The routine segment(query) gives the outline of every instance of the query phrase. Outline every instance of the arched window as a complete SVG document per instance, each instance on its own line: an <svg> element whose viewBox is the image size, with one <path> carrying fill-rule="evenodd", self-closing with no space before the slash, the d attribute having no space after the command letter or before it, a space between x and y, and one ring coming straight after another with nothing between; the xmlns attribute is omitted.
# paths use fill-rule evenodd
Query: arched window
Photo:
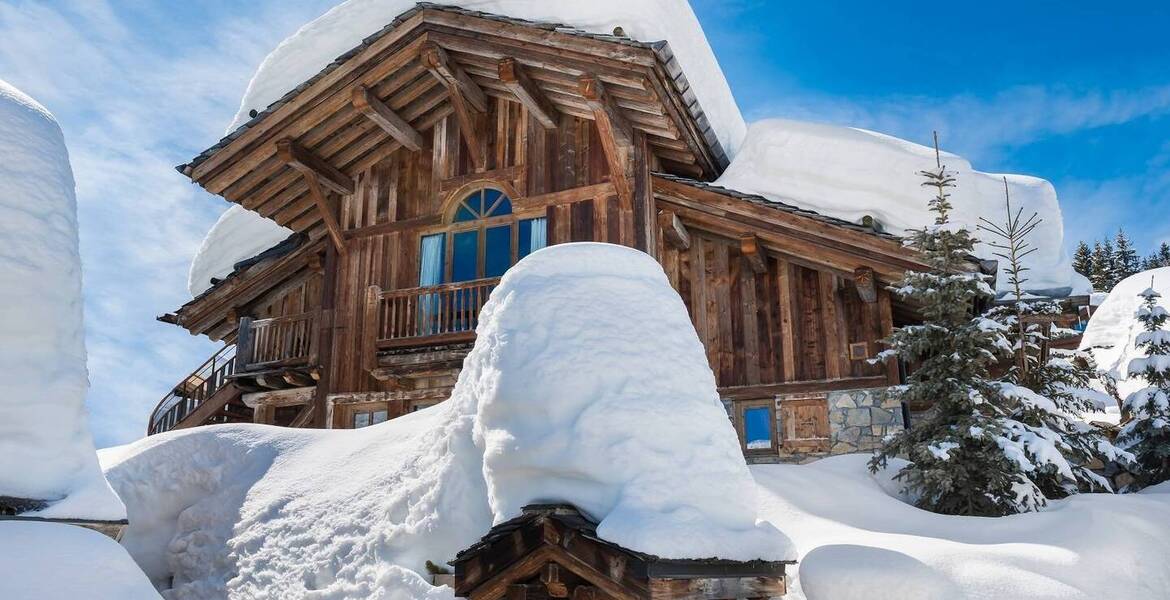
<svg viewBox="0 0 1170 600"><path fill-rule="evenodd" d="M420 286L424 287L444 283L499 277L515 262L546 245L546 221L545 217L519 218L514 214L511 199L501 190L485 186L465 196L449 210L445 231L422 236L420 243Z"/></svg>

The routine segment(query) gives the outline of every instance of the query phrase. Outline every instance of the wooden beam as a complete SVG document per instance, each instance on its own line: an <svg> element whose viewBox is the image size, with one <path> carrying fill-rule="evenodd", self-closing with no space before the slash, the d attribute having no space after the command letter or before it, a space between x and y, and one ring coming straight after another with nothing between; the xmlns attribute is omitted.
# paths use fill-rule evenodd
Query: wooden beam
<svg viewBox="0 0 1170 600"><path fill-rule="evenodd" d="M462 97L478 112L486 112L488 108L487 98L482 90L466 73L458 64L451 60L442 47L432 42L426 42L420 48L420 61L439 81L451 89L457 90Z"/></svg>
<svg viewBox="0 0 1170 600"><path fill-rule="evenodd" d="M859 295L862 301L868 304L874 304L877 300L877 295L876 278L873 269L868 267L858 267L854 273L854 282Z"/></svg>
<svg viewBox="0 0 1170 600"><path fill-rule="evenodd" d="M887 380L885 375L879 376L802 381L783 383L722 387L718 390L720 397L727 400L752 400L780 395L812 393L823 393L835 391L872 388L885 386Z"/></svg>
<svg viewBox="0 0 1170 600"><path fill-rule="evenodd" d="M342 257L346 256L346 248L340 227L336 218L328 203L320 182L314 172L308 171L303 174L311 195L326 226L327 231L337 250L338 254Z"/></svg>
<svg viewBox="0 0 1170 600"><path fill-rule="evenodd" d="M514 94L516 98L545 129L557 129L559 120L559 112L532 80L527 75L524 70L514 58L508 57L498 60L498 77L508 90Z"/></svg>
<svg viewBox="0 0 1170 600"><path fill-rule="evenodd" d="M664 240L672 246L680 250L686 250L690 248L691 242L689 233L685 226L675 213L671 211L661 211L659 214L659 224L663 232Z"/></svg>
<svg viewBox="0 0 1170 600"><path fill-rule="evenodd" d="M354 88L352 92L352 103L355 108L387 133L400 144L412 151L419 151L426 145L424 139L409 123L399 116L367 87L360 85Z"/></svg>
<svg viewBox="0 0 1170 600"><path fill-rule="evenodd" d="M277 154L281 162L307 176L313 175L320 179L320 183L331 190L344 195L352 195L354 191L353 179L290 138L286 138L276 142Z"/></svg>
<svg viewBox="0 0 1170 600"><path fill-rule="evenodd" d="M562 580L560 566L556 563L549 562L543 569L540 575L540 579L547 591L547 596L554 598L569 598L569 593L566 583Z"/></svg>
<svg viewBox="0 0 1170 600"><path fill-rule="evenodd" d="M585 74L578 79L579 90L593 113L595 122L614 186L619 197L627 206L633 206L633 187L630 180L632 174L633 132L599 79L595 75Z"/></svg>
<svg viewBox="0 0 1170 600"><path fill-rule="evenodd" d="M741 252L746 262L754 273L761 274L767 272L767 266L765 256L765 252L759 239L755 234L747 233L740 236L740 246Z"/></svg>

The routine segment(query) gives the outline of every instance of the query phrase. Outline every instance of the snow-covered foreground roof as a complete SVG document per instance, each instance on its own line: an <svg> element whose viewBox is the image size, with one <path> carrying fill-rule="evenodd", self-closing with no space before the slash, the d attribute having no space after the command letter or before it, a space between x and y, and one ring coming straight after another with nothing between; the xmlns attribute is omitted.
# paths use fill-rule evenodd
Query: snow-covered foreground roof
<svg viewBox="0 0 1170 600"><path fill-rule="evenodd" d="M98 532L76 526L56 523L0 521L0 598L15 600L74 600L83 599L106 600L159 600L160 596L124 549L113 540Z"/></svg>
<svg viewBox="0 0 1170 600"><path fill-rule="evenodd" d="M734 98L696 17L687 0L468 0L438 0L431 4L458 6L467 9L539 22L559 24L586 32L611 35L616 27L622 27L629 38L644 42L667 41L686 74L692 89L725 151L732 156L745 132L745 125ZM269 54L253 77L236 116L228 129L229 133L248 121L250 110L260 111L316 74L332 61L416 5L416 0L346 0L297 31Z"/></svg>
<svg viewBox="0 0 1170 600"><path fill-rule="evenodd" d="M53 117L42 105L8 84L0 80L0 239L5 243L0 258L0 379L0 495L53 503L37 516L118 520L124 517L124 508L100 474L83 400L88 386L82 312L81 274L74 181L63 134Z"/></svg>
<svg viewBox="0 0 1170 600"><path fill-rule="evenodd" d="M1091 351L1099 367L1105 370L1118 379L1118 390L1123 398L1147 384L1139 377L1129 379L1128 366L1131 360L1146 355L1136 347L1137 335L1145 329L1135 316L1144 299L1138 295L1151 286L1164 296L1158 303L1170 310L1170 267L1162 267L1133 275L1119 282L1101 304L1091 318L1082 337L1081 348Z"/></svg>
<svg viewBox="0 0 1170 600"><path fill-rule="evenodd" d="M908 229L922 227L934 222L926 204L930 194L921 187L920 171L936 168L934 149L886 135L853 128L780 119L767 119L752 124L738 154L716 184L743 192L755 194L856 223L871 215L891 232L901 236ZM983 173L972 168L970 162L954 154L943 153L943 163L957 178L957 187L952 190L953 220L975 230L981 216L998 223L1006 217L1003 180L1006 176L1014 210L1039 213L1043 220L1029 240L1039 250L1024 260L1030 271L1026 289L1063 296L1072 293L1087 293L1087 281L1073 271L1063 243L1063 219L1055 191L1049 181L1027 176ZM1000 292L1008 289L1003 263L998 281ZM991 249L981 244L976 251L983 258L993 258ZM977 232L978 237L987 238L988 234Z"/></svg>
<svg viewBox="0 0 1170 600"><path fill-rule="evenodd" d="M188 277L188 291L195 298L210 288L212 278L221 280L232 272L236 263L255 256L287 239L294 232L239 205L233 205L222 214L205 237L191 264Z"/></svg>

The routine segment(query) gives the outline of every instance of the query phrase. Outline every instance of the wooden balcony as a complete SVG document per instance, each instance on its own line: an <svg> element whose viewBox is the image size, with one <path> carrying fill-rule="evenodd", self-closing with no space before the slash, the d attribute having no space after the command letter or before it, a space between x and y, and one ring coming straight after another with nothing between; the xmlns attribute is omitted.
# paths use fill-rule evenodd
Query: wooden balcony
<svg viewBox="0 0 1170 600"><path fill-rule="evenodd" d="M307 312L301 314L258 320L245 317L240 319L237 357L240 373L277 369L286 367L316 365L318 345L317 312Z"/></svg>
<svg viewBox="0 0 1170 600"><path fill-rule="evenodd" d="M490 294L499 282L499 277L433 286L386 291L372 285L368 290L366 304L366 322L372 324L371 351L388 349L447 344L474 340L480 313Z"/></svg>

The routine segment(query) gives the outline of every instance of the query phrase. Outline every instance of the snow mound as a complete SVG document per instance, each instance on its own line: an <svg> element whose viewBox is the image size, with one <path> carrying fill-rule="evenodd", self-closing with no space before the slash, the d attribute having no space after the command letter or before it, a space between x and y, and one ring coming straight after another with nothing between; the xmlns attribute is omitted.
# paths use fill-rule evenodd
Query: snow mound
<svg viewBox="0 0 1170 600"><path fill-rule="evenodd" d="M211 278L222 279L232 272L236 263L251 258L276 245L294 233L290 230L239 205L233 205L222 214L205 237L191 264L188 279L188 288L193 298L211 288Z"/></svg>
<svg viewBox="0 0 1170 600"><path fill-rule="evenodd" d="M1104 598L1152 600L1165 597L1170 584L1170 520L1165 517L1170 507L1170 493L1082 494L1051 502L1043 511L996 518L945 516L920 510L891 495L888 478L903 462L871 477L866 468L867 455L848 455L824 459L808 465L754 465L750 468L759 488L762 517L782 526L802 557L788 600L920 599L1021 600L1086 600Z"/></svg>
<svg viewBox="0 0 1170 600"><path fill-rule="evenodd" d="M736 434L719 399L713 375L685 307L658 264L642 251L606 244L586 243L554 246L534 253L507 272L482 314L475 348L467 359L451 401L477 407L476 441L484 450L484 477L496 523L518 516L524 505L536 502L570 502L599 521L598 533L604 538L628 548L667 558L794 559L784 537L774 528L757 526L755 493Z"/></svg>
<svg viewBox="0 0 1170 600"><path fill-rule="evenodd" d="M81 598L96 600L159 600L159 596L123 548L113 540L95 531L75 526L55 523L0 521L0 597L12 600L75 600Z"/></svg>
<svg viewBox="0 0 1170 600"><path fill-rule="evenodd" d="M0 495L51 502L51 506L32 515L49 517L121 520L125 510L103 478L98 465L83 403L88 385L82 309L81 274L74 181L63 134L52 115L43 106L0 79L0 240L5 241L0 257L0 398Z"/></svg>
<svg viewBox="0 0 1170 600"><path fill-rule="evenodd" d="M586 2L575 0L437 0L435 4L453 5L476 11L540 22L560 23L569 27L593 33L610 34L620 25L631 39L645 42L668 41L724 150L732 157L744 134L746 127L726 80L697 19L687 0L593 0ZM339 56L360 44L364 38L379 31L396 17L414 7L416 0L347 0L303 27L280 44L262 63L249 85L238 112L228 130L232 131L249 120L250 110L261 111L318 72Z"/></svg>
<svg viewBox="0 0 1170 600"><path fill-rule="evenodd" d="M936 168L934 149L879 133L854 128L781 119L766 119L752 124L738 154L715 184L857 223L870 215L894 235L933 223L934 216L927 208L928 194L921 186L919 171ZM998 224L1006 215L1003 180L1006 176L1014 210L1038 213L1044 221L1031 236L1031 244L1040 249L1023 260L1030 269L1027 290L1044 295L1066 296L1084 288L1084 282L1076 277L1064 247L1062 214L1054 188L1048 181L1030 176L991 174L974 170L968 161L951 153L943 153L943 164L957 176L957 187L952 190L953 220L974 230L982 216ZM1009 286L1002 263L998 283L1001 293ZM979 256L992 257L991 249L982 244L976 248Z"/></svg>
<svg viewBox="0 0 1170 600"><path fill-rule="evenodd" d="M1145 356L1145 352L1136 347L1138 335L1144 331L1144 326L1136 319L1136 313L1144 300L1138 295L1151 286L1164 295L1158 304L1170 310L1170 267L1162 267L1133 275L1119 282L1100 305L1090 320L1083 335L1080 348L1091 352L1100 368L1108 372L1118 380L1118 391L1123 398L1147 385L1139 375L1131 379L1127 368L1131 361Z"/></svg>

